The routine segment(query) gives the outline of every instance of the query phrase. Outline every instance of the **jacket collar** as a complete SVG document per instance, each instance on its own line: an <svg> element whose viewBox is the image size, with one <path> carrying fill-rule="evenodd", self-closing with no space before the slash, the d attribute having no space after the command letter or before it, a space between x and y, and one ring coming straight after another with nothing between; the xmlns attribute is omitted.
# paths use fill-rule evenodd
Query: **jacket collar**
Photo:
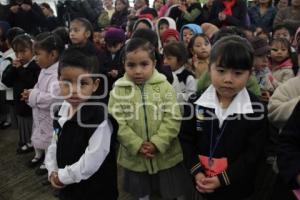
<svg viewBox="0 0 300 200"><path fill-rule="evenodd" d="M155 69L152 76L151 77L148 81L146 81L145 85L148 84L155 84L160 83L166 81L166 77L165 76L161 74ZM115 82L115 86L124 87L129 86L133 86L135 85L130 79L127 74L126 72L122 79L120 79Z"/></svg>
<svg viewBox="0 0 300 200"><path fill-rule="evenodd" d="M43 70L43 73L46 74L50 74L57 73L58 67L58 62L55 63L46 69Z"/></svg>
<svg viewBox="0 0 300 200"><path fill-rule="evenodd" d="M249 94L246 89L246 88L243 89L236 95L231 103L228 108L224 110L221 106L218 99L216 92L216 90L213 85L210 85L208 89L204 92L198 100L196 100L195 104L201 106L208 108L214 109L216 117L219 119L219 124L221 127L223 123L226 118L231 115L236 114L245 114L254 113L252 106L252 105Z"/></svg>

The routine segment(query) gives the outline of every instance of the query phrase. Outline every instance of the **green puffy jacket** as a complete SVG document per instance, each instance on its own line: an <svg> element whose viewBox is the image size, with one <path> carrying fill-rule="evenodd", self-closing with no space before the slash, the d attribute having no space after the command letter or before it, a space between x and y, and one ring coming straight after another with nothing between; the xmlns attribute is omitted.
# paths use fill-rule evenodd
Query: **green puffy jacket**
<svg viewBox="0 0 300 200"><path fill-rule="evenodd" d="M114 88L110 94L109 106L109 111L117 120L119 125L118 138L120 145L118 156L118 163L122 166L130 170L138 172L147 172L150 174L154 174L161 170L171 168L183 160L182 152L178 137L181 121L181 116L179 106L176 100L176 95L174 90L163 75L159 73L155 70L151 78L142 86L138 86L129 80L126 74L116 82ZM158 151L153 159L146 159L139 154L139 149L144 141L150 141L157 147Z"/></svg>

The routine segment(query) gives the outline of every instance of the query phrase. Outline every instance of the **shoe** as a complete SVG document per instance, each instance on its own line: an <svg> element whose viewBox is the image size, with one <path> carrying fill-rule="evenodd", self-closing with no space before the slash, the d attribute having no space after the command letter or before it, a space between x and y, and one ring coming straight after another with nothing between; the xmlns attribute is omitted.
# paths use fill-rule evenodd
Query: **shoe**
<svg viewBox="0 0 300 200"><path fill-rule="evenodd" d="M46 168L44 164L42 164L37 170L36 168L35 174L39 176L40 176L44 175L48 173L48 170Z"/></svg>
<svg viewBox="0 0 300 200"><path fill-rule="evenodd" d="M41 158L34 157L32 160L28 161L27 166L27 167L32 168L36 167L37 166L42 163L43 159L43 155Z"/></svg>
<svg viewBox="0 0 300 200"><path fill-rule="evenodd" d="M10 127L12 124L10 122L4 121L6 122L2 122L0 126L1 129L5 129Z"/></svg>
<svg viewBox="0 0 300 200"><path fill-rule="evenodd" d="M34 149L32 146L24 145L23 146L18 148L17 150L17 154L23 154L28 153L33 151Z"/></svg>

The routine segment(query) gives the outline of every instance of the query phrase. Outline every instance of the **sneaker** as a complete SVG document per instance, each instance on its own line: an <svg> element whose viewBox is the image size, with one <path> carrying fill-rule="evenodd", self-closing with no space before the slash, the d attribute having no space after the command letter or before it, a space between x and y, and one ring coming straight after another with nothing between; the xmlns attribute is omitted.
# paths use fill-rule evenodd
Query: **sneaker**
<svg viewBox="0 0 300 200"><path fill-rule="evenodd" d="M23 154L28 153L33 151L35 149L31 146L30 148L28 145L24 145L20 147L17 149L17 154Z"/></svg>
<svg viewBox="0 0 300 200"><path fill-rule="evenodd" d="M4 121L6 122L2 122L0 128L3 129L9 128L12 124L10 122Z"/></svg>
<svg viewBox="0 0 300 200"><path fill-rule="evenodd" d="M48 173L48 170L46 168L44 164L42 164L37 170L36 168L35 174L39 176L40 176L44 175Z"/></svg>

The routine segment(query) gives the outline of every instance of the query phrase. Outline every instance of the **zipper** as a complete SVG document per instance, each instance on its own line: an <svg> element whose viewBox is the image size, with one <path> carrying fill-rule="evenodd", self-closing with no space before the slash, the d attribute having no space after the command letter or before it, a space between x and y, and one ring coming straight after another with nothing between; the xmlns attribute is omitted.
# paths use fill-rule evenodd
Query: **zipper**
<svg viewBox="0 0 300 200"><path fill-rule="evenodd" d="M143 84L140 88L141 90L142 98L144 113L144 119L146 131L147 141L150 141L149 134L149 130L147 121L148 121L147 117L146 108L145 101L144 90L144 86ZM153 164L151 159L150 158L150 162L152 173L154 170Z"/></svg>

